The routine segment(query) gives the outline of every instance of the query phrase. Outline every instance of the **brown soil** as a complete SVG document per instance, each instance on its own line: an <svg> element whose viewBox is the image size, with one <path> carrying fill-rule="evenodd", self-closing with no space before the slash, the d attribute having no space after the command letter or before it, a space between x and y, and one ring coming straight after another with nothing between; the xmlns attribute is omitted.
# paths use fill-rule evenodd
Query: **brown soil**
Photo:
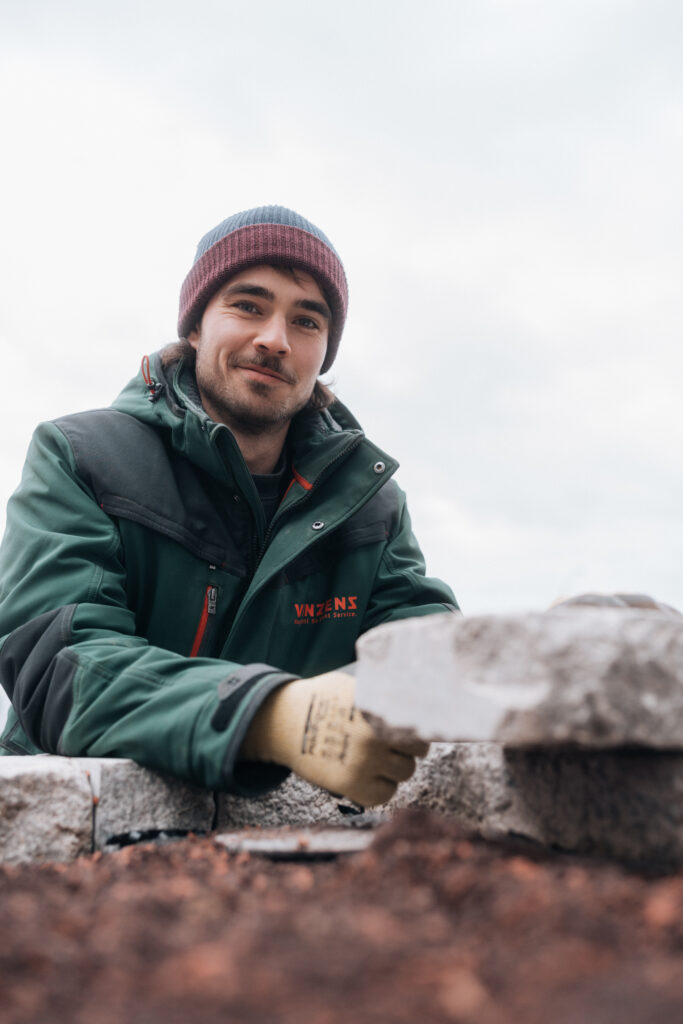
<svg viewBox="0 0 683 1024"><path fill-rule="evenodd" d="M185 1024L189 1022L315 1024L409 1022L600 1024L677 1024L683 1019L683 874L649 879L611 865L508 848L468 838L448 821L413 811L380 830L368 851L329 862L274 862L243 853L231 855L208 838L191 838L163 846L137 846L63 865L0 868L0 901L3 929L0 947L0 1021L4 1024L35 1022L81 1024Z"/></svg>

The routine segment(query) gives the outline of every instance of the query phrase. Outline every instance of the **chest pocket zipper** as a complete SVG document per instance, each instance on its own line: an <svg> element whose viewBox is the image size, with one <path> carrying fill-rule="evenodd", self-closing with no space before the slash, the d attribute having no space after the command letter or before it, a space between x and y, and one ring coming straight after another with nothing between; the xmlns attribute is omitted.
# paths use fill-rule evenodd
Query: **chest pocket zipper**
<svg viewBox="0 0 683 1024"><path fill-rule="evenodd" d="M200 650L205 639L212 616L216 614L218 594L218 587L209 584L206 588L201 616L189 656L192 658L198 656Z"/></svg>

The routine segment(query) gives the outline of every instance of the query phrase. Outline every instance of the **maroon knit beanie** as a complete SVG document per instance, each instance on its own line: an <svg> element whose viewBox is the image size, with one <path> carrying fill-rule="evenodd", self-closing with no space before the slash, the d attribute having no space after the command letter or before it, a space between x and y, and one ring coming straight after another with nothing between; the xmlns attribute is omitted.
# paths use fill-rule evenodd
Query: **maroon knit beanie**
<svg viewBox="0 0 683 1024"><path fill-rule="evenodd" d="M332 312L327 349L321 372L327 371L335 359L345 321L348 301L347 283L342 263L327 237L313 224L292 210L277 205L251 209L231 216L205 235L199 243L193 265L181 287L178 327L179 337L186 337L197 325L209 300L226 280L247 267L262 264L287 266L307 272L318 282Z"/></svg>

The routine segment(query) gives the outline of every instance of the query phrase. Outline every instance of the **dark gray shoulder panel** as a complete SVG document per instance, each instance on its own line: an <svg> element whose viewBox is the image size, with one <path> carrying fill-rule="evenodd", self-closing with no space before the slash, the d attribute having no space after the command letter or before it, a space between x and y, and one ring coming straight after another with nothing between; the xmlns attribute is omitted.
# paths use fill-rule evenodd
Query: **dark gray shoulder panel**
<svg viewBox="0 0 683 1024"><path fill-rule="evenodd" d="M173 539L201 558L219 565L238 575L246 574L245 558L231 538L228 522L219 517L217 509L222 503L208 491L217 484L173 448L163 433L127 414L111 409L76 414L54 421L71 444L79 475L92 490L102 508L110 514L140 523Z"/></svg>
<svg viewBox="0 0 683 1024"><path fill-rule="evenodd" d="M399 526L401 507L401 493L395 482L390 478L359 511L352 516L345 528L351 529L360 527L368 523L380 520L385 524L387 531L387 537L393 536Z"/></svg>

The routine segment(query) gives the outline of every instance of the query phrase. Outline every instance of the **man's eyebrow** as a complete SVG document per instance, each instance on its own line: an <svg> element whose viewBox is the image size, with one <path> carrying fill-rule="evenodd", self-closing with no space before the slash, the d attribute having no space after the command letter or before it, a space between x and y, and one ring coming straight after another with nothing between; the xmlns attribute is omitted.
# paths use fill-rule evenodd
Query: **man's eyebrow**
<svg viewBox="0 0 683 1024"><path fill-rule="evenodd" d="M329 321L331 318L331 313L326 304L313 300L302 299L295 303L296 306L319 314L325 319Z"/></svg>
<svg viewBox="0 0 683 1024"><path fill-rule="evenodd" d="M263 298L269 301L274 301L275 297L274 293L270 290L262 286L245 282L241 282L226 286L222 294L226 297L238 294L245 294Z"/></svg>
<svg viewBox="0 0 683 1024"><path fill-rule="evenodd" d="M273 303L276 294L263 286L246 282L236 282L225 287L222 293L225 298L240 294L244 294L262 298ZM316 313L330 322L332 313L326 304L315 300L302 299L295 302L295 306Z"/></svg>

